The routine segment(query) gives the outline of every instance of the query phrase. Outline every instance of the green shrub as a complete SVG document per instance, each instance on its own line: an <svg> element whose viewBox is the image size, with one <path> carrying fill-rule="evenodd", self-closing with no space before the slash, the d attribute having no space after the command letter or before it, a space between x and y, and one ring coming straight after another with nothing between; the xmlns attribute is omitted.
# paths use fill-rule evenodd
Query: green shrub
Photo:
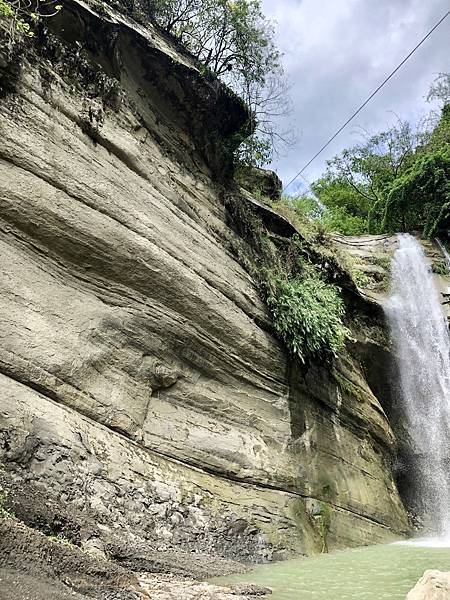
<svg viewBox="0 0 450 600"><path fill-rule="evenodd" d="M11 5L7 2L4 0L0 0L0 17L12 17L14 16L14 12Z"/></svg>
<svg viewBox="0 0 450 600"><path fill-rule="evenodd" d="M306 270L302 277L298 276L290 280L284 278L280 275L272 275L270 279L270 292L267 298L267 303L272 315L274 327L290 351L305 362L308 357L314 357L336 355L341 351L350 332L343 324L343 319L345 310L337 287L322 280L320 276L311 269L309 274Z"/></svg>
<svg viewBox="0 0 450 600"><path fill-rule="evenodd" d="M353 236L364 235L367 231L367 220L365 217L357 216L351 214L341 207L326 208L319 219L328 232L340 233L344 235Z"/></svg>
<svg viewBox="0 0 450 600"><path fill-rule="evenodd" d="M351 274L353 279L357 286L362 288L367 287L371 284L371 279L367 273L361 269L355 268Z"/></svg>
<svg viewBox="0 0 450 600"><path fill-rule="evenodd" d="M339 294L339 288L332 283L338 275L345 275L344 269L337 260L333 249L319 244L324 242L322 228L316 228L309 241L297 234L289 238L269 233L260 215L256 214L254 207L242 197L231 195L224 200L237 232L246 244L235 241L230 248L244 268L259 285L261 296L268 306L274 330L290 352L304 363L313 358L330 358L342 349L350 333L343 323L345 308ZM299 220L303 214L304 202L292 204L286 200L275 204L286 209L285 216L297 214Z"/></svg>

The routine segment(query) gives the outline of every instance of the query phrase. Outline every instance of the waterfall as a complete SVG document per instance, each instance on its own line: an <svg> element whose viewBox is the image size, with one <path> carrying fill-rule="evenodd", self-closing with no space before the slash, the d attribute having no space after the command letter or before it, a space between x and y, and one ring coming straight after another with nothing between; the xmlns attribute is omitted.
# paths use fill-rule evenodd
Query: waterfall
<svg viewBox="0 0 450 600"><path fill-rule="evenodd" d="M435 285L432 273L419 242L409 235L401 234L392 265L391 292L384 309L391 329L392 338L398 359L400 378L401 400L405 417L405 425L411 441L413 458L411 468L415 471L411 474L415 482L419 501L428 518L433 532L441 536L450 536L450 340L447 321L442 308L440 293Z"/></svg>
<svg viewBox="0 0 450 600"><path fill-rule="evenodd" d="M450 274L450 255L442 242L437 238L435 240L436 242L439 246L444 256L449 272Z"/></svg>

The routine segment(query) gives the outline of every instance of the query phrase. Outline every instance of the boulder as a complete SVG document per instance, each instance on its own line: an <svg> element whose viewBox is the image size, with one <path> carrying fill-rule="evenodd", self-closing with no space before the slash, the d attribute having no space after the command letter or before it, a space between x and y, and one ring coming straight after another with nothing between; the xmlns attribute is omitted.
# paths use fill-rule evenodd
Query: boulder
<svg viewBox="0 0 450 600"><path fill-rule="evenodd" d="M272 594L272 589L267 587L252 583L241 583L231 586L232 593L235 595L238 595L254 597L259 597L268 595Z"/></svg>
<svg viewBox="0 0 450 600"><path fill-rule="evenodd" d="M450 572L443 572L435 570L426 570L423 575L414 588L407 595L406 600L448 600L450 597Z"/></svg>
<svg viewBox="0 0 450 600"><path fill-rule="evenodd" d="M248 191L258 197L262 197L275 202L280 200L282 192L282 183L276 173L272 171L255 167L248 167L237 173L237 179L241 186Z"/></svg>

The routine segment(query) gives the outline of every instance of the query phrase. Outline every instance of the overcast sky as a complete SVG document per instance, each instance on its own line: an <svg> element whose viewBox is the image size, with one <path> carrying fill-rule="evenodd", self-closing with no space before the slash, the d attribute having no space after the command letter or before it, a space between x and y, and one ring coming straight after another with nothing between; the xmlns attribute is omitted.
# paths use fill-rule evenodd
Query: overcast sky
<svg viewBox="0 0 450 600"><path fill-rule="evenodd" d="M284 54L284 67L291 84L293 111L290 119L296 131L297 139L295 146L277 159L272 166L286 184L395 67L446 12L450 4L448 0L263 0L264 13L276 22L276 39L278 47ZM424 97L437 73L450 71L450 15L369 104L308 169L304 174L311 182L323 172L327 160L343 149L361 141L358 126L374 133L384 129L396 120L394 113L403 119L416 120L431 109ZM289 188L290 194L298 189L298 184Z"/></svg>

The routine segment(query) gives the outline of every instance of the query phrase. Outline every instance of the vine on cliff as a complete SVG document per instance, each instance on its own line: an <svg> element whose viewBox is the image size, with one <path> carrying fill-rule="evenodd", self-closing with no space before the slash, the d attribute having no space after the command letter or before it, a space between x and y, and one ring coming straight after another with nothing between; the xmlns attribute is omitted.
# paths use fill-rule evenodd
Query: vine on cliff
<svg viewBox="0 0 450 600"><path fill-rule="evenodd" d="M228 198L227 205L238 233L245 240L245 244L235 243L232 249L244 267L259 284L261 295L268 307L274 331L283 342L291 354L304 363L314 358L328 360L337 355L344 347L346 340L350 338L350 332L344 323L345 309L337 286L329 281L328 264L312 263L309 245L297 235L287 238L269 232L261 218L243 197Z"/></svg>
<svg viewBox="0 0 450 600"><path fill-rule="evenodd" d="M343 303L335 286L324 281L313 268L304 270L303 276L298 276L291 279L277 276L271 281L271 292L267 299L267 303L272 315L274 325L276 330L292 353L296 355L304 362L308 356L314 356L328 354L336 356L343 347L348 335L348 331L342 321L345 312Z"/></svg>

